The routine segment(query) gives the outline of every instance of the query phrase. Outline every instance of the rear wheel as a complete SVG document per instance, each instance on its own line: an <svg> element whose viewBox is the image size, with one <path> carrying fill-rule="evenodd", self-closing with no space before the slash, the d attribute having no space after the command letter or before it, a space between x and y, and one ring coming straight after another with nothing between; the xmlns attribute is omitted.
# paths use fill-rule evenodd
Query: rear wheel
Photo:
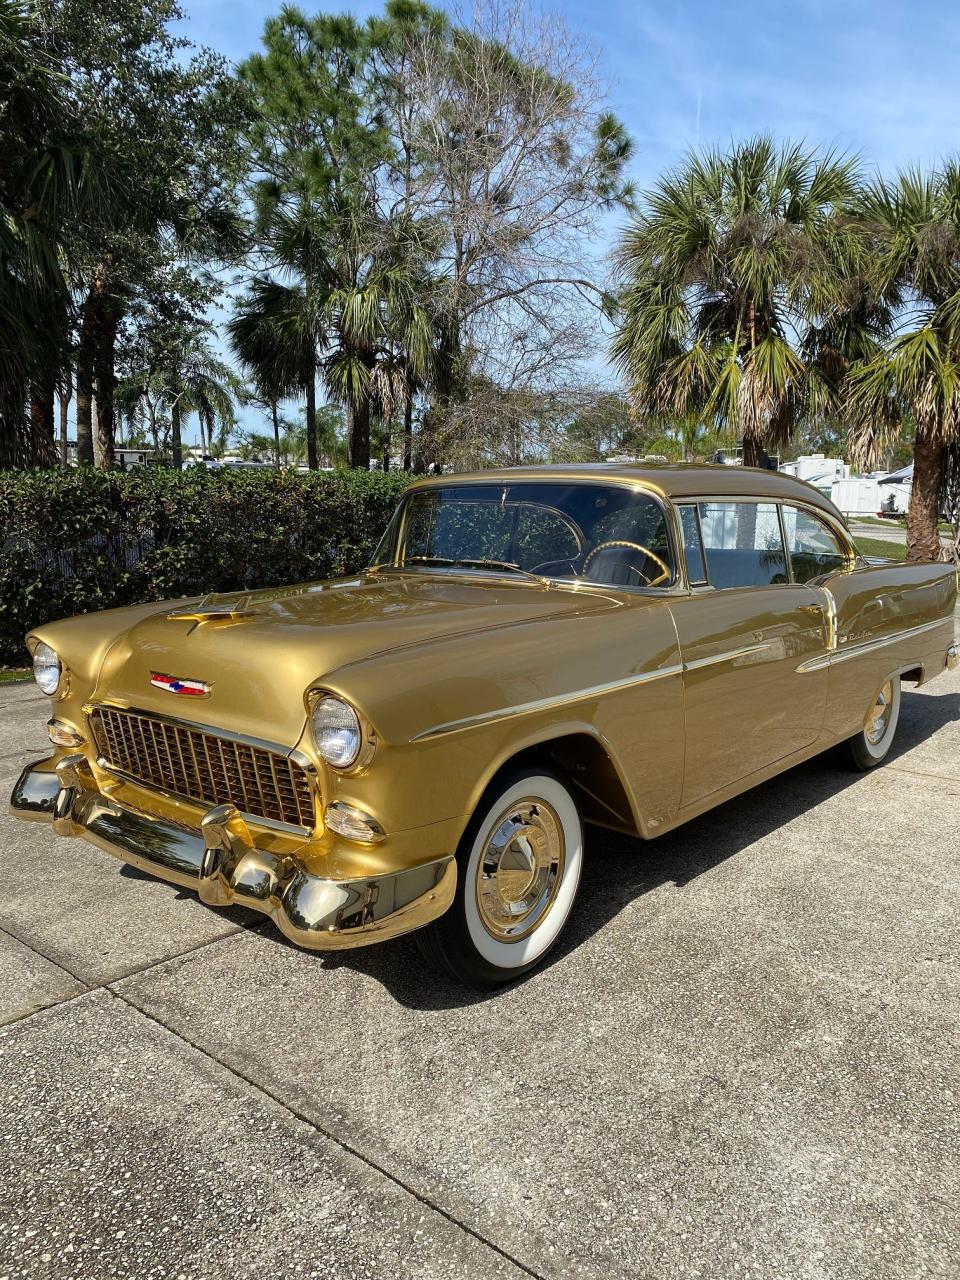
<svg viewBox="0 0 960 1280"><path fill-rule="evenodd" d="M415 935L419 948L430 961L468 986L492 988L526 973L542 960L559 936L569 916L578 887L582 862L583 828L579 812L566 780L546 768L534 767L504 774L483 797L457 849L458 881L455 901L444 915Z"/></svg>
<svg viewBox="0 0 960 1280"><path fill-rule="evenodd" d="M863 729L844 744L849 762L857 769L864 771L874 768L884 760L890 751L897 727L900 709L901 687L899 677L894 676L887 680L877 692L865 717Z"/></svg>

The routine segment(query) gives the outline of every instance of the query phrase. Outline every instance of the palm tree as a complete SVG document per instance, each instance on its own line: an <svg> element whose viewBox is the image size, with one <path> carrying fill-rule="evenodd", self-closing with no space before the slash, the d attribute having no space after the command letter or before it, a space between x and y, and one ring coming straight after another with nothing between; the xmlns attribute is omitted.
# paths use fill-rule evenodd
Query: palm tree
<svg viewBox="0 0 960 1280"><path fill-rule="evenodd" d="M316 329L308 310L304 288L299 285L287 285L262 275L252 281L247 293L238 299L233 315L226 327L229 342L234 355L251 378L258 397L270 409L274 436L276 461L279 469L281 458L279 403L290 396L301 394L307 397L307 443L311 469L318 465L317 419L315 396L316 361Z"/></svg>
<svg viewBox="0 0 960 1280"><path fill-rule="evenodd" d="M403 406L405 439L403 460L408 464L413 398L427 385L434 368L438 343L435 314L430 305L436 288L426 266L430 240L426 224L400 217L378 220L372 211L354 203L344 214L331 261L333 283L326 294L325 311L328 324L328 350L322 365L329 393L346 407L349 466L367 469L370 461L371 413L387 421Z"/></svg>
<svg viewBox="0 0 960 1280"><path fill-rule="evenodd" d="M212 351L204 332L176 327L168 331L158 327L138 361L118 386L114 401L129 423L146 421L157 450L166 438L166 415L169 415L170 444L174 467L182 467L182 428L184 417L191 412L197 412L201 422L201 437L206 443L211 437L218 421L224 429L233 424L235 405L245 401L245 387L234 371Z"/></svg>
<svg viewBox="0 0 960 1280"><path fill-rule="evenodd" d="M855 460L862 465L876 464L884 450L908 428L914 429L914 474L907 524L907 559L934 559L940 555L938 520L946 450L960 443L960 161L953 160L931 175L905 171L893 182L878 180L863 194L862 217L873 235L876 290L897 317L891 338L852 369L847 386L852 420L849 438Z"/></svg>
<svg viewBox="0 0 960 1280"><path fill-rule="evenodd" d="M84 139L77 137L77 125L69 108L64 82L48 57L44 33L34 24L29 7L18 0L0 0L0 155L4 157L0 170L0 466L54 462L54 394L66 342L70 283L66 249L71 222L98 207L102 191Z"/></svg>
<svg viewBox="0 0 960 1280"><path fill-rule="evenodd" d="M858 175L855 161L759 137L734 146L730 151L690 155L681 169L664 177L645 197L643 211L623 236L617 256L626 281L620 300L620 321L612 355L626 375L638 410L681 419L692 412L743 440L745 464L757 465L763 448L783 445L810 401L824 394L823 378L812 378L802 352L810 327L841 303L843 280L860 259L860 232L855 220L842 216L857 192Z"/></svg>

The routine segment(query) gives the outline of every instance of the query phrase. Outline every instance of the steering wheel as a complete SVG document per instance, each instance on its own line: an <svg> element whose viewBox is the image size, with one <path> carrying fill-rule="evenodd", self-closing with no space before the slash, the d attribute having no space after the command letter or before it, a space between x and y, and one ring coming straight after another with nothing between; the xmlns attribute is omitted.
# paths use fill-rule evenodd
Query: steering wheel
<svg viewBox="0 0 960 1280"><path fill-rule="evenodd" d="M667 564L647 547L635 542L624 540L611 540L599 544L590 551L585 558L581 567L581 573L585 574L590 562L603 550L613 548L627 548L637 550L650 559L662 570L655 578L651 579L638 568L632 565L626 566L640 578L645 580L646 586L653 587L664 581L669 581L671 572Z"/></svg>

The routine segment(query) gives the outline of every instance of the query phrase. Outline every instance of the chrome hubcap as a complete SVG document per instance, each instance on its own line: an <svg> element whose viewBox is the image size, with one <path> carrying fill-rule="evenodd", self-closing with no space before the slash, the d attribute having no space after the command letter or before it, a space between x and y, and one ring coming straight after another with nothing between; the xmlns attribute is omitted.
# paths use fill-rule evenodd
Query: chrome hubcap
<svg viewBox="0 0 960 1280"><path fill-rule="evenodd" d="M868 741L875 746L881 742L887 730L892 712L893 698L892 684L888 681L880 690L865 722L865 734Z"/></svg>
<svg viewBox="0 0 960 1280"><path fill-rule="evenodd" d="M497 941L514 942L526 937L541 923L551 908L563 874L565 851L562 824L554 809L542 800L525 798L509 806L495 821L482 851L477 867L476 896L480 919L487 932Z"/></svg>

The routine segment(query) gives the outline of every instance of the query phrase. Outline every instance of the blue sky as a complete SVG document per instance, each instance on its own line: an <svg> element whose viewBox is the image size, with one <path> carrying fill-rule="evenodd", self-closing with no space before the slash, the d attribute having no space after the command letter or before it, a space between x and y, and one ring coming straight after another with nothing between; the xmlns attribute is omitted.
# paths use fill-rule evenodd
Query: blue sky
<svg viewBox="0 0 960 1280"><path fill-rule="evenodd" d="M613 107L637 142L632 174L641 188L678 162L691 146L717 144L763 131L860 155L866 167L887 172L910 165L927 166L960 149L960 7L946 3L844 2L840 0L796 0L788 4L710 3L706 0L653 4L614 0L570 0L550 5L596 52ZM182 0L188 14L183 33L237 61L257 47L265 18L280 7L269 0ZM317 7L349 10L363 18L383 5L363 2Z"/></svg>
<svg viewBox="0 0 960 1280"><path fill-rule="evenodd" d="M704 0L660 4L572 0L547 7L559 12L598 52L613 106L637 140L635 172L641 184L651 180L692 146L765 131L860 153L866 162L884 169L910 164L928 164L960 147L960 8L943 0L938 3L845 3L841 0L796 0L788 4L710 3ZM264 19L280 6L263 0L182 0L189 16L183 25L184 33L237 61L257 46ZM349 10L363 17L383 6L365 2L318 7Z"/></svg>

